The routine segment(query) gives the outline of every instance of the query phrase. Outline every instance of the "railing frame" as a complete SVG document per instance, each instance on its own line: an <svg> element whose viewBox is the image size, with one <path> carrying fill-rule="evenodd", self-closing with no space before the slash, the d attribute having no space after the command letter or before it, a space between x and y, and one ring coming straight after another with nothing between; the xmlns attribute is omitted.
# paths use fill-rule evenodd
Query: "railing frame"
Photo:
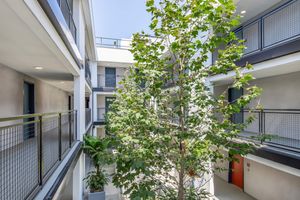
<svg viewBox="0 0 300 200"><path fill-rule="evenodd" d="M291 114L300 115L300 109L267 109L255 110L243 109L243 119L245 113L258 113L258 120L259 132L256 134L261 135L267 134L266 131L266 114L272 114L270 113L277 114ZM300 151L300 147L298 148L290 146L277 143L273 143L272 140L270 142L266 142L264 143L271 146L275 145L276 147L280 147L284 149L288 148L289 149L293 149L297 151Z"/></svg>
<svg viewBox="0 0 300 200"><path fill-rule="evenodd" d="M128 45L122 45L122 41L130 42L132 40L126 39L121 39L105 37L96 37L96 45L98 46L111 48L126 49L130 49L130 46ZM105 40L110 41L112 41L112 43L106 43L104 42Z"/></svg>
<svg viewBox="0 0 300 200"><path fill-rule="evenodd" d="M256 23L258 23L258 31L259 36L258 41L258 49L251 52L249 52L243 55L243 58L260 52L268 49L288 42L292 40L296 39L300 37L300 32L299 34L289 38L284 39L280 41L274 43L270 45L265 46L264 43L264 32L265 34L264 27L264 21L266 17L271 16L271 15L280 11L290 5L294 3L299 0L291 0L279 6L274 8L268 12L264 14L258 18L253 20L251 20L245 23L233 31L234 32L242 31L247 27L252 25Z"/></svg>
<svg viewBox="0 0 300 200"><path fill-rule="evenodd" d="M37 152L38 182L38 187L42 187L44 183L51 175L63 158L63 154L66 152L62 152L62 115L68 115L68 125L69 130L68 135L69 135L68 140L68 146L70 150L72 148L73 142L77 140L77 110L72 110L64 112L40 113L30 114L13 117L0 118L0 122L7 122L32 118L34 119L32 121L20 123L16 123L12 125L5 126L0 126L0 128L10 128L10 127L26 125L26 124L39 123L36 136L37 144ZM43 128L44 116L57 116L58 124L58 163L54 164L45 174L44 172L43 167L43 137L44 133ZM36 187L29 191L28 192L28 196L33 196L37 191ZM72 142L72 121L73 123L73 135L74 139ZM0 151L6 151L5 150ZM73 121L72 119L73 116Z"/></svg>

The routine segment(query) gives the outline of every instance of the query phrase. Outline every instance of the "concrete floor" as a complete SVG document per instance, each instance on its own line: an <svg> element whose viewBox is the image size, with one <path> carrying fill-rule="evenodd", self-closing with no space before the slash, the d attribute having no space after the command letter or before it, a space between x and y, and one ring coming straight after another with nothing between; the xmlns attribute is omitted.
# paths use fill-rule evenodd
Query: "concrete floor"
<svg viewBox="0 0 300 200"><path fill-rule="evenodd" d="M255 200L254 198L248 195L241 190L241 189L234 185L226 182L220 178L216 176L214 178L215 196L213 199L216 200Z"/></svg>

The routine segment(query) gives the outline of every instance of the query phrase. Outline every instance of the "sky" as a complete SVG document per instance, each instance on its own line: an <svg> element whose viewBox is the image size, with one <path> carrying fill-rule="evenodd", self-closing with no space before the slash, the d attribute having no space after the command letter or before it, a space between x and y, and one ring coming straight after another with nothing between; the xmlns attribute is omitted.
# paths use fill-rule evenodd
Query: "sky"
<svg viewBox="0 0 300 200"><path fill-rule="evenodd" d="M95 32L96 36L102 37L119 38L130 38L133 33L139 32L143 30L147 33L150 33L149 26L151 18L150 14L146 10L145 4L145 0L93 0L93 9L95 28Z"/></svg>

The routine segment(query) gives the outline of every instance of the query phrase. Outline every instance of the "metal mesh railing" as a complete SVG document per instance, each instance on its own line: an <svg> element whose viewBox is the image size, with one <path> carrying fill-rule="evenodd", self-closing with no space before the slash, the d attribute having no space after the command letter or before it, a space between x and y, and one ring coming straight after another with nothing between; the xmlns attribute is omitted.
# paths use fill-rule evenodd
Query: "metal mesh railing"
<svg viewBox="0 0 300 200"><path fill-rule="evenodd" d="M112 75L98 74L97 76L98 88L102 88L104 91L108 91L115 90L117 86L118 88L122 87L119 83L124 77L124 75Z"/></svg>
<svg viewBox="0 0 300 200"><path fill-rule="evenodd" d="M299 39L300 35L300 25L299 21L300 15L300 0L291 0L271 10L265 14L261 17L253 21L251 18L250 23L246 23L234 31L237 37L241 39L245 40L245 44L246 48L244 52L244 56L247 56L262 52L274 47L280 46L286 43L291 42L296 39ZM213 52L213 64L218 58L218 50ZM220 49L224 49L221 46Z"/></svg>
<svg viewBox="0 0 300 200"><path fill-rule="evenodd" d="M97 121L99 121L104 122L105 121L106 109L104 108L97 108Z"/></svg>
<svg viewBox="0 0 300 200"><path fill-rule="evenodd" d="M85 115L86 129L88 126L89 124L90 126L91 120L91 114L92 116L91 108L86 108Z"/></svg>
<svg viewBox="0 0 300 200"><path fill-rule="evenodd" d="M288 110L276 109L266 109L259 111L254 111L244 110L244 116L243 114L244 122L251 114L255 118L253 122L246 128L242 134L242 136L248 137L255 136L270 136L270 141L269 139L264 142L267 144L286 148L300 150L300 110L292 109Z"/></svg>
<svg viewBox="0 0 300 200"><path fill-rule="evenodd" d="M0 121L0 200L15 199L32 199L33 197L46 180L52 173L62 158L64 152L71 148L76 138L76 111L69 111L64 113L38 114L19 116L21 117L1 118Z"/></svg>

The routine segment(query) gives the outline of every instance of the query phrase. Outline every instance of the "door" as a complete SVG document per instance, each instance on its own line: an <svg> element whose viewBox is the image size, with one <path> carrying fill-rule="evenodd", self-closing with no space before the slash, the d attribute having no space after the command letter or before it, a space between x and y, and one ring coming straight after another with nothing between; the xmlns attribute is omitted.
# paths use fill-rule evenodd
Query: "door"
<svg viewBox="0 0 300 200"><path fill-rule="evenodd" d="M230 182L238 187L242 189L244 188L244 159L243 157L239 155L235 155L234 158L238 161L232 161L230 164L230 173L229 182Z"/></svg>
<svg viewBox="0 0 300 200"><path fill-rule="evenodd" d="M243 89L230 88L228 91L228 99L229 103L233 103L239 98L243 95ZM233 122L237 124L239 123L243 123L243 112L239 112L241 113L236 113L233 115L231 119L232 121Z"/></svg>
<svg viewBox="0 0 300 200"><path fill-rule="evenodd" d="M105 113L109 112L110 106L114 101L115 99L115 97L105 97Z"/></svg>
<svg viewBox="0 0 300 200"><path fill-rule="evenodd" d="M116 86L116 68L110 68L106 67L105 70L105 87L110 87L115 88Z"/></svg>
<svg viewBox="0 0 300 200"><path fill-rule="evenodd" d="M23 114L25 115L32 114L35 112L34 101L34 85L30 83L26 82L24 82L23 91ZM25 124L23 128L23 134L24 140L34 137L35 133L35 127L34 123L30 124ZM24 119L24 123L32 121L34 121L35 118L33 117L31 118L26 118Z"/></svg>

